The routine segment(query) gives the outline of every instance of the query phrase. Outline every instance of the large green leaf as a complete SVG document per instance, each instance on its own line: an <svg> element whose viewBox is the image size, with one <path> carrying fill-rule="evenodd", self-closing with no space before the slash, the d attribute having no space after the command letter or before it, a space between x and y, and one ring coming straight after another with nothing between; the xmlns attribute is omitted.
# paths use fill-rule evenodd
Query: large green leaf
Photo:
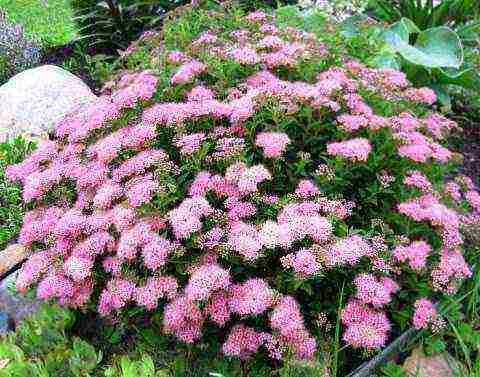
<svg viewBox="0 0 480 377"><path fill-rule="evenodd" d="M474 67L461 70L453 69L440 69L438 77L438 83L443 84L457 85L474 91L480 91L480 76Z"/></svg>
<svg viewBox="0 0 480 377"><path fill-rule="evenodd" d="M454 31L447 27L442 26L420 31L411 20L404 18L392 25L384 34L384 38L389 47L399 54L410 63L430 68L459 68L463 61L463 50L460 38ZM409 43L410 37L413 33L418 34L415 45Z"/></svg>

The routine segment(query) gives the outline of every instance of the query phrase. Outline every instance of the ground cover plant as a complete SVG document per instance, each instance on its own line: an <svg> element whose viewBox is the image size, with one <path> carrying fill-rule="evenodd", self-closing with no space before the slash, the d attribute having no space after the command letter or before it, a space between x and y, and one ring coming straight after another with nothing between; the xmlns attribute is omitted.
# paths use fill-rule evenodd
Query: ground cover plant
<svg viewBox="0 0 480 377"><path fill-rule="evenodd" d="M447 135L458 126L432 108L437 96L430 88L413 88L402 73L392 69L373 69L341 53L314 35L286 25L277 28L275 17L259 11L245 15L236 7L224 9L211 4L206 8L184 7L167 21L162 35L148 33L127 52L128 65L140 71L126 73L109 85L111 92L90 106L68 116L57 126L53 140L44 141L24 162L8 167L7 177L23 184L23 200L36 208L26 214L19 240L34 252L20 272L16 289L23 293L35 285L38 298L57 300L63 305L95 312L128 328L138 317L160 336L160 332L189 345L187 353L207 351L226 357L276 367L285 359L310 360L325 352L333 354L330 360L333 376L345 372L358 360L377 351L408 327L439 330L445 327L441 306L473 272L465 259L462 232L479 223L480 197L473 182L463 175L444 183L445 173L453 171L460 157L445 147ZM154 68L146 71L142 42L151 38L162 38Z"/></svg>
<svg viewBox="0 0 480 377"><path fill-rule="evenodd" d="M51 0L47 1L37 0L0 0L0 8L7 13L8 20L12 23L22 25L27 36L31 39L39 42L42 47L47 48L64 45L70 42L78 36L77 27L75 23L73 10L68 0Z"/></svg>

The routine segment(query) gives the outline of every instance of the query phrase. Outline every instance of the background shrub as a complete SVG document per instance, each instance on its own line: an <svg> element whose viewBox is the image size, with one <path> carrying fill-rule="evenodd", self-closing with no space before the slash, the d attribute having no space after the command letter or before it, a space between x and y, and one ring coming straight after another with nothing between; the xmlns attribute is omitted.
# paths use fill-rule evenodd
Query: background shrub
<svg viewBox="0 0 480 377"><path fill-rule="evenodd" d="M41 58L41 50L38 44L25 35L23 28L20 24L12 24L7 18L4 12L0 8L0 84L6 81L12 76L24 70L32 67L37 64Z"/></svg>
<svg viewBox="0 0 480 377"><path fill-rule="evenodd" d="M7 12L8 20L13 23L22 25L28 38L38 41L42 48L47 48L64 45L70 42L78 36L77 27L74 21L74 16L70 0L50 0L46 1L40 0L0 0L0 8Z"/></svg>
<svg viewBox="0 0 480 377"><path fill-rule="evenodd" d="M5 169L9 164L21 162L34 148L35 144L20 137L9 141L0 143L0 249L2 249L16 236L21 225L25 208L22 202L20 186L13 184L6 179L5 174Z"/></svg>

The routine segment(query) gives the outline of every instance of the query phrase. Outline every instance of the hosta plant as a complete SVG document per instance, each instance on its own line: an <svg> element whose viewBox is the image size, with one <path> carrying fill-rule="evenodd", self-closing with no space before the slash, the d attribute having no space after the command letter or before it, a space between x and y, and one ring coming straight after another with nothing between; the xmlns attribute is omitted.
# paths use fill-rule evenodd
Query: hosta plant
<svg viewBox="0 0 480 377"><path fill-rule="evenodd" d="M378 66L401 68L406 73L408 78L414 81L418 84L431 86L437 93L442 104L450 104L450 99L447 85L454 85L478 92L480 85L480 79L476 67L464 62L464 48L460 36L453 30L445 26L436 27L424 30L420 30L414 22L407 18L403 18L384 31L383 36L386 43L385 47L373 61Z"/></svg>
<svg viewBox="0 0 480 377"><path fill-rule="evenodd" d="M38 298L55 300L69 307L94 309L101 315L119 320L148 315L162 323L162 332L186 343L220 344L217 351L229 357L247 359L257 352L275 361L291 355L298 359L312 359L333 321L341 331L349 355L358 355L357 349L376 351L407 326L440 329L444 323L437 305L473 273L463 257L462 228L479 221L480 197L471 180L462 176L443 185L444 174L452 169L458 157L444 145L449 132L457 128L455 123L428 107L437 99L429 88L412 88L403 73L392 69L371 69L357 61L345 60L340 68L328 47L313 35L291 27L277 28L274 16L259 11L244 15L236 8L205 10L200 7L188 9L167 22L156 70L124 73L109 94L59 122L53 138L40 144L35 152L23 162L6 169L11 180L23 183L23 199L35 208L26 214L18 240L33 251L20 273L15 286L22 293L35 285Z"/></svg>

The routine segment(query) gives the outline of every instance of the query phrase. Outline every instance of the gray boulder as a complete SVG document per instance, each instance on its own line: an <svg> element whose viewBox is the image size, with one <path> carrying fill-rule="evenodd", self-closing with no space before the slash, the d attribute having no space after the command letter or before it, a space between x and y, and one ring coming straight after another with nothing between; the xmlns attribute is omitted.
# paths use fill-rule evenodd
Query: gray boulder
<svg viewBox="0 0 480 377"><path fill-rule="evenodd" d="M41 303L37 298L29 298L21 294L15 292L15 281L18 274L18 271L12 274L11 274L0 282L0 334L8 328L9 328L9 324L18 325L23 318L37 311Z"/></svg>
<svg viewBox="0 0 480 377"><path fill-rule="evenodd" d="M39 67L26 70L14 76L6 83L0 87L0 142L19 135L36 138L43 137L53 130L57 122L74 109L97 98L82 80L62 68L51 65L45 65Z"/></svg>

